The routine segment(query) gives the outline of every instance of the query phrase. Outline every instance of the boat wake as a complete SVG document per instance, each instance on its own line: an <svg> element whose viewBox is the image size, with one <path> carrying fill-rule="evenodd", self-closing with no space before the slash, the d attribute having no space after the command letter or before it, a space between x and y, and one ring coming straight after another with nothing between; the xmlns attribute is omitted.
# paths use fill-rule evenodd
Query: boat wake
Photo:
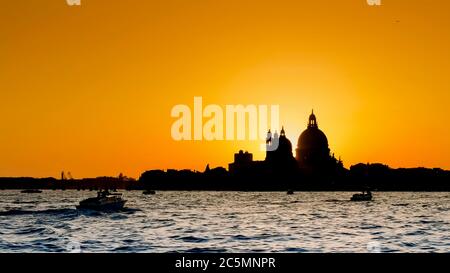
<svg viewBox="0 0 450 273"><path fill-rule="evenodd" d="M0 216L15 216L38 215L61 216L75 216L79 215L92 216L99 216L105 214L110 214L110 212L105 212L86 209L87 210L78 210L74 208L67 208L65 209L58 209L36 210L31 210L13 209L4 211L0 211ZM115 211L116 213L131 214L141 211L141 209L123 208L123 209Z"/></svg>

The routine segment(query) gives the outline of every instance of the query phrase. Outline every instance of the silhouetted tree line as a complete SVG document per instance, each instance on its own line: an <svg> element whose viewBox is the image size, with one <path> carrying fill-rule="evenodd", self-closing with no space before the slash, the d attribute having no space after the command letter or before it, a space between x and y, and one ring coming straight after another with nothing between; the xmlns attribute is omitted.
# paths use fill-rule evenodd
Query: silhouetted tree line
<svg viewBox="0 0 450 273"><path fill-rule="evenodd" d="M102 177L78 179L70 179L64 180L52 178L41 178L21 177L19 178L0 178L0 189L43 189L64 190L68 189L77 190L89 190L112 189L127 189L131 190L136 189L143 189L142 184L137 181L136 180L124 177Z"/></svg>
<svg viewBox="0 0 450 273"><path fill-rule="evenodd" d="M290 189L300 191L357 191L368 188L381 191L450 191L450 171L434 168L404 168L394 169L382 164L356 164L349 169L337 168L330 173L322 172L312 173L303 173L300 169L278 167L272 168L261 162L233 174L221 167L210 169L209 166L202 172L187 170L152 170L144 172L138 181L122 177L104 177L62 180L53 178L32 178L28 177L16 178L0 178L0 189L46 189L63 190L67 189L78 190L118 189L135 190L149 189L156 190L198 190L283 191Z"/></svg>
<svg viewBox="0 0 450 273"><path fill-rule="evenodd" d="M361 183L377 190L402 191L450 191L450 171L446 171L438 168L431 169L422 167L418 168L405 168L393 169L386 165L380 164L358 164L351 167L349 174L349 181L354 184Z"/></svg>
<svg viewBox="0 0 450 273"><path fill-rule="evenodd" d="M305 173L297 169L284 170L269 168L263 163L254 165L237 173L231 173L222 168L206 169L203 173L189 170L152 170L144 172L139 180L146 188L156 190L229 190L252 191L283 191L289 189L303 191L358 191L369 188L373 190L386 191L450 191L450 172L441 169L409 168L394 169L382 164L356 164L349 169L339 168L330 173Z"/></svg>

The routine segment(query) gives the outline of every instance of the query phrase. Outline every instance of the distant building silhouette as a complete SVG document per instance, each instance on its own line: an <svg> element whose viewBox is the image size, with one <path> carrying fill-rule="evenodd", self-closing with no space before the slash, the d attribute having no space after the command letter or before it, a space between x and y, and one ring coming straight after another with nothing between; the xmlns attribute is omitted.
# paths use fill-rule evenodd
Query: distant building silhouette
<svg viewBox="0 0 450 273"><path fill-rule="evenodd" d="M235 153L234 158L234 162L229 164L229 172L233 174L237 174L245 172L251 168L253 164L253 156L251 153L240 150L239 153Z"/></svg>

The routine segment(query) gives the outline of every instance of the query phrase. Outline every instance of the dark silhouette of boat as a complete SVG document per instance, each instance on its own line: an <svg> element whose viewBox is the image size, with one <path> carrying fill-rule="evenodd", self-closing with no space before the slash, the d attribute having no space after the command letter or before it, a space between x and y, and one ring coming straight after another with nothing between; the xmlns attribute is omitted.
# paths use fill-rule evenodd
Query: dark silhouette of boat
<svg viewBox="0 0 450 273"><path fill-rule="evenodd" d="M156 194L156 191L152 190L144 190L143 193L145 195L152 195Z"/></svg>
<svg viewBox="0 0 450 273"><path fill-rule="evenodd" d="M119 210L123 208L127 200L122 199L122 193L111 193L107 190L99 191L96 197L86 199L80 202L76 209L102 210Z"/></svg>
<svg viewBox="0 0 450 273"><path fill-rule="evenodd" d="M368 192L364 192L361 194L355 194L351 197L351 201L372 201L372 195L370 191L366 191Z"/></svg>
<svg viewBox="0 0 450 273"><path fill-rule="evenodd" d="M26 190L22 190L21 193L42 193L42 191L38 189L24 189Z"/></svg>

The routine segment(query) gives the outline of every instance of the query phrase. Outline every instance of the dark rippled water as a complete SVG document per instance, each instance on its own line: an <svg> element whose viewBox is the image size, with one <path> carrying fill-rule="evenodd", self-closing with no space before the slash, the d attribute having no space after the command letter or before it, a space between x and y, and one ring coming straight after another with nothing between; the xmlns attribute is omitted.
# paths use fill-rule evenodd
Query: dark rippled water
<svg viewBox="0 0 450 273"><path fill-rule="evenodd" d="M82 212L75 210L75 205L84 198L92 196L95 192L61 191L45 191L41 194L22 194L18 191L0 191L0 252L193 252L450 252L450 193L375 193L375 201L358 203L347 201L353 193L297 193L293 195L282 193L210 192L162 192L147 196L139 192L124 192L124 198L128 200L127 209L116 213Z"/></svg>

